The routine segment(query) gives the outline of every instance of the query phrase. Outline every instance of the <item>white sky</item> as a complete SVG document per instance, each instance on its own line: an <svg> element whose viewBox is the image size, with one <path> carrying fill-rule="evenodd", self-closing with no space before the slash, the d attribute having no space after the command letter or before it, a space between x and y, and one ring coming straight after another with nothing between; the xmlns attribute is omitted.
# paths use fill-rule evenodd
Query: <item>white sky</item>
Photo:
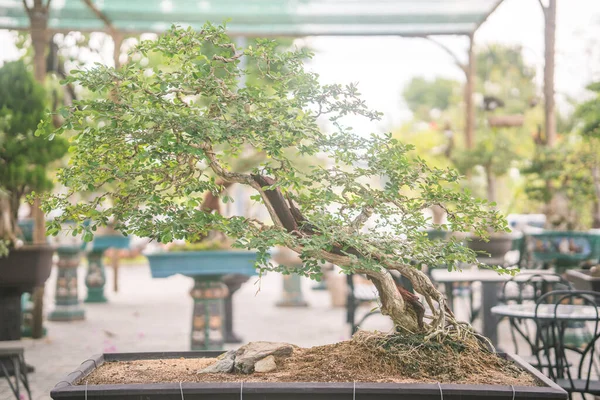
<svg viewBox="0 0 600 400"><path fill-rule="evenodd" d="M323 83L339 83L358 82L360 90L369 106L385 113L384 121L379 126L379 130L388 130L409 117L410 113L402 103L401 92L404 85L414 76L433 77L437 75L455 78L461 81L465 78L445 52L426 40L394 37L313 37L305 39L317 54L309 67L320 75ZM585 92L583 87L592 80L600 78L600 39L596 40L600 31L600 0L558 0L557 22L556 89L559 103L563 94L581 98ZM538 68L538 79L541 84L544 49L542 12L537 0L505 0L478 32L476 36L476 43L480 45L496 42L522 45L527 61ZM17 58L17 53L12 43L12 36L6 31L0 30L0 61ZM444 43L453 48L459 54L466 55L466 39L453 37L443 39Z"/></svg>
<svg viewBox="0 0 600 400"><path fill-rule="evenodd" d="M317 37L308 39L310 45L317 53L310 68L320 74L323 82L359 82L359 87L369 106L383 112L385 116L381 128L387 131L411 115L402 102L401 93L403 86L414 76L433 77L439 75L464 81L464 75L454 64L452 58L437 46L423 39L391 37ZM583 96L585 86L593 79L600 79L600 39L594 40L600 32L600 0L558 0L557 20L556 69L556 90L559 103L562 94L579 97ZM493 42L522 45L527 62L537 67L540 87L543 76L544 52L544 28L542 11L537 0L505 0L502 4L478 31L475 40L479 46ZM440 40L466 59L467 40L459 37L448 37ZM589 53L595 45L597 49L591 58Z"/></svg>

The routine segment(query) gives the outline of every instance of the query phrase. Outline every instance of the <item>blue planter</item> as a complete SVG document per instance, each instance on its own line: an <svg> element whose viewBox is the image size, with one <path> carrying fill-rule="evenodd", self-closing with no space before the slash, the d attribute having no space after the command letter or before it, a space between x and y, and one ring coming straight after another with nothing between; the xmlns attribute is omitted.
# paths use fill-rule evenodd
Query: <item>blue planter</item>
<svg viewBox="0 0 600 400"><path fill-rule="evenodd" d="M95 236L92 243L93 249L98 251L105 250L109 248L125 249L129 247L130 238L122 235L103 235L101 236Z"/></svg>
<svg viewBox="0 0 600 400"><path fill-rule="evenodd" d="M256 261L256 253L249 251L183 251L181 252L170 252L147 255L149 261L152 277L157 278L162 278L177 274L194 277L210 275L243 274L251 276L257 274L254 265Z"/></svg>
<svg viewBox="0 0 600 400"><path fill-rule="evenodd" d="M232 320L231 297L237 288L231 289L221 281L223 276L233 274L251 276L256 274L255 264L256 260L256 253L251 251L181 251L152 254L147 256L153 278L163 278L178 274L194 277L194 286L190 293L194 302L192 317L191 350L213 350L222 348L226 338L235 336L232 330ZM225 307L228 299L229 307Z"/></svg>

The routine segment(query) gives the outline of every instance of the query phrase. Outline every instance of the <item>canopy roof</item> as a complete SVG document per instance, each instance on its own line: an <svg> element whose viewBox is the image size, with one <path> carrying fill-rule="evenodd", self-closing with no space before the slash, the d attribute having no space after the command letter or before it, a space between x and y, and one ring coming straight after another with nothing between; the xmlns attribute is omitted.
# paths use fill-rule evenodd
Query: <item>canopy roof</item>
<svg viewBox="0 0 600 400"><path fill-rule="evenodd" d="M254 36L358 35L393 35L412 36L458 34L472 34L503 0L250 0L93 0L94 6L120 31L125 33L160 32L176 24L198 28L208 21L219 25L227 20L228 32L233 35ZM82 0L52 0L48 27L54 31L102 31L106 29L105 22ZM29 20L21 0L0 0L0 29L29 29ZM27 0L28 4L32 4L34 0Z"/></svg>

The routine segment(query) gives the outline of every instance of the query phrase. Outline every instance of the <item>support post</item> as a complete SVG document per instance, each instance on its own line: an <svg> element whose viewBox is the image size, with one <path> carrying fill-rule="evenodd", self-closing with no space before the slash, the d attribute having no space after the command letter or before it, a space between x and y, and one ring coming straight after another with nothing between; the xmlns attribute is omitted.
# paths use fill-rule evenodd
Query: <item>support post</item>
<svg viewBox="0 0 600 400"><path fill-rule="evenodd" d="M556 29L556 8L557 4L556 0L549 0L548 6L542 6L544 15L545 27L545 53L544 76L544 107L545 127L547 143L548 147L553 147L556 143L556 134L555 99L554 74L555 76L555 51Z"/></svg>
<svg viewBox="0 0 600 400"><path fill-rule="evenodd" d="M111 35L114 45L113 54L113 58L114 66L116 70L120 68L121 64L120 62L121 48L122 43L124 38L122 34L118 31L114 31Z"/></svg>
<svg viewBox="0 0 600 400"><path fill-rule="evenodd" d="M44 84L46 73L46 49L48 41L48 31L47 27L49 11L50 0L46 4L41 0L35 0L33 6L28 6L25 2L23 3L30 20L30 30L33 48L34 48L34 77L40 84ZM41 286L34 289L33 296L32 327L31 325L32 338L37 339L43 337L43 307L44 287ZM45 227L45 218L43 212L40 207L40 200L36 199L33 205L33 216L35 223L33 235L33 240L34 244L42 245L46 244Z"/></svg>
<svg viewBox="0 0 600 400"><path fill-rule="evenodd" d="M468 61L464 68L466 79L464 92L465 112L465 141L467 149L472 149L474 145L475 111L473 95L475 84L476 59L474 52L474 35L469 35Z"/></svg>
<svg viewBox="0 0 600 400"><path fill-rule="evenodd" d="M120 259L119 250L117 249L112 249L111 256L111 265L113 269L113 289L115 293L117 293L119 289L118 280L119 273Z"/></svg>
<svg viewBox="0 0 600 400"><path fill-rule="evenodd" d="M302 290L301 283L301 276L297 274L291 273L292 274L282 275L282 280L283 286L280 300L276 304L277 307L308 307L308 303L305 301Z"/></svg>

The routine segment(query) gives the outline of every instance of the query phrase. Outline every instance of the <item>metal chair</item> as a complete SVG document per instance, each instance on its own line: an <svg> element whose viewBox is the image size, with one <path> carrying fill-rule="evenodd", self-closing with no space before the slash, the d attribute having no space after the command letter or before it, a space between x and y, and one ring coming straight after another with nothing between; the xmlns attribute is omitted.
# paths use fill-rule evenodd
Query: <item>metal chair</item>
<svg viewBox="0 0 600 400"><path fill-rule="evenodd" d="M18 400L24 399L21 392L20 385L21 383L28 396L28 399L32 399L27 374L27 365L25 364L24 353L24 349L20 347L10 347L8 348L0 348L0 376L4 376L7 381L9 386L15 397ZM14 378L14 382L10 380L12 375Z"/></svg>
<svg viewBox="0 0 600 400"><path fill-rule="evenodd" d="M545 373L560 386L569 393L569 399L575 393L580 393L584 400L586 394L600 397L600 363L597 346L600 335L600 310L595 300L596 293L591 291L576 291L565 290L551 292L544 295L536 302L535 317L537 328L536 341L541 344L540 351L536 353L539 363L544 365ZM559 308L569 305L578 305L591 306L596 319L586 324L593 329L587 332L588 339L582 343L569 343L566 333L573 327L571 319L559 315ZM542 304L551 305L550 318L541 315L540 309Z"/></svg>
<svg viewBox="0 0 600 400"><path fill-rule="evenodd" d="M522 304L526 302L530 302L534 303L546 293L558 290L572 290L571 283L558 274L548 273L539 274L533 273L526 275L525 279L522 275L518 275L505 282L499 295L499 302L507 304ZM530 324L527 319L509 318L510 330L511 337L515 353L520 354L518 343L518 336L525 340L532 350L533 355L536 351L535 339L536 333L531 331ZM531 364L537 368L536 361L532 359ZM497 321L500 323L502 319Z"/></svg>

